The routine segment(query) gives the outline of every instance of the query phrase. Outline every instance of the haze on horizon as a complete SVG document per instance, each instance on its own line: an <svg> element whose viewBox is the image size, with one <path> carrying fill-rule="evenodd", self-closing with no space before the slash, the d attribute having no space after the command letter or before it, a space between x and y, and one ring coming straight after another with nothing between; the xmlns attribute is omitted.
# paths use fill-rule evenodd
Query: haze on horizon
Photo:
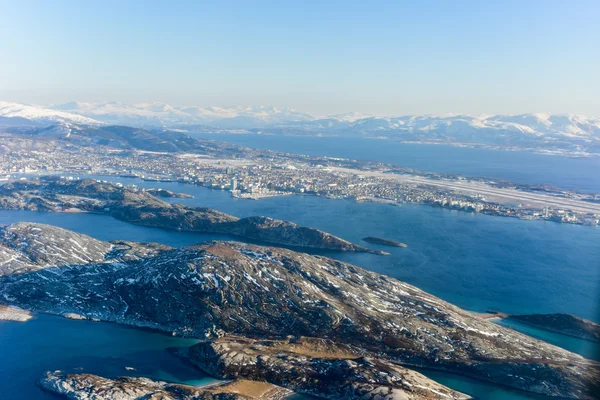
<svg viewBox="0 0 600 400"><path fill-rule="evenodd" d="M413 4L394 2L303 2L295 3L230 1L225 3L128 1L82 2L62 0L13 2L0 0L0 55L0 100L37 104L58 104L70 101L162 102L177 105L273 105L321 115L354 112L381 115L464 113L475 114L515 114L533 112L566 113L600 116L600 80L596 74L600 66L600 28L596 20L600 12L600 3L593 1L559 1L421 2Z"/></svg>

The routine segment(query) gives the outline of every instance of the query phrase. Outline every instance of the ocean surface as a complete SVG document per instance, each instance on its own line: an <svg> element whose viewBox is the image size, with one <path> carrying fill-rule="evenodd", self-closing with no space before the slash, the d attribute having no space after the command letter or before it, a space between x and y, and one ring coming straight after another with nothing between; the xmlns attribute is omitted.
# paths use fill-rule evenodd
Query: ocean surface
<svg viewBox="0 0 600 400"><path fill-rule="evenodd" d="M218 140L249 147L316 156L326 156L387 162L422 171L457 174L464 176L500 179L527 184L550 184L561 188L587 192L600 193L600 157L576 158L565 156L538 154L527 151L511 151L482 148L470 148L445 145L412 144L389 140L353 138L288 136L235 134L206 134L190 133L194 137Z"/></svg>
<svg viewBox="0 0 600 400"><path fill-rule="evenodd" d="M102 178L145 187L160 187L194 195L194 199L171 199L171 201L216 208L237 216L265 215L319 228L352 241L391 252L391 256L329 252L318 252L407 282L466 309L483 312L490 309L511 313L538 313L567 312L600 322L597 305L600 292L600 228L488 216L417 205L394 206L327 199L309 196L289 196L255 200L233 199L228 192L177 183L145 182L136 178ZM136 367L139 374L167 380L183 381L208 379L200 372L181 365L163 349L177 344L179 339L111 324L72 321L55 317L41 316L27 323L0 322L0 355L8 354L8 359L0 364L0 388L16 388L12 398L20 398L21 390L29 390L31 400L43 395L33 384L44 370L82 367L87 371L113 376L125 374L124 366ZM22 221L33 221L60 226L104 240L120 239L159 242L175 246L187 245L209 240L236 239L225 235L197 234L136 226L102 215L16 211L0 211L0 224ZM521 399L537 397L469 379L432 371L421 371L458 390L487 399ZM594 359L588 342L521 326L515 328ZM383 247L361 242L364 236L378 236L398 240L408 244L408 248ZM139 349L134 335L142 343L148 343L149 348ZM5 378L15 373L18 380ZM43 357L45 362L38 362L37 357ZM158 361L152 366L154 355ZM149 369L140 369L147 363Z"/></svg>

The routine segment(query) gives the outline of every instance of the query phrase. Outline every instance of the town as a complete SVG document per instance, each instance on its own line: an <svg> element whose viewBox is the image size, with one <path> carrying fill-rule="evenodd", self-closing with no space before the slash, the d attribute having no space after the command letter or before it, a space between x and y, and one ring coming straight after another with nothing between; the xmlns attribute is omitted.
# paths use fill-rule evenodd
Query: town
<svg viewBox="0 0 600 400"><path fill-rule="evenodd" d="M335 199L386 203L392 205L415 203L490 215L598 226L600 219L600 195L580 193L555 189L546 190L508 183L418 172L387 164L326 157L311 157L265 151L253 151L249 149L238 157L220 158L188 153L167 153L99 148L85 146L61 145L58 151L46 151L18 145L18 139L12 139L7 151L0 159L0 179L7 180L37 174L53 174L136 177L149 181L177 181L231 192L232 196L245 199L258 199L266 197L292 195L312 195Z"/></svg>

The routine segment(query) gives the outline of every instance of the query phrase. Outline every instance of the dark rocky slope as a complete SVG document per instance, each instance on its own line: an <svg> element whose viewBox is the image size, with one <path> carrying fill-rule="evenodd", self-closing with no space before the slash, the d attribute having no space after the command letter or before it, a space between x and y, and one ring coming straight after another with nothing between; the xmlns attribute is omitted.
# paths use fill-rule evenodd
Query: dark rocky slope
<svg viewBox="0 0 600 400"><path fill-rule="evenodd" d="M95 126L79 125L70 123L65 131L64 125L42 126L32 126L28 128L19 127L4 129L12 137L34 138L38 142L45 140L53 140L62 142L67 145L74 145L90 147L104 146L128 150L138 150L165 153L192 153L220 157L243 156L247 154L257 152L248 148L224 142L195 138L183 133L161 129L144 129L117 125ZM2 128L2 120L0 116L0 128Z"/></svg>
<svg viewBox="0 0 600 400"><path fill-rule="evenodd" d="M404 243L393 240L388 239L369 236L362 239L364 241L370 243L383 245L395 247L401 247L405 248L408 246Z"/></svg>
<svg viewBox="0 0 600 400"><path fill-rule="evenodd" d="M302 338L298 340L255 340L237 337L226 337L210 342L203 342L191 347L186 356L193 363L214 376L224 379L234 379L241 376L258 381L266 381L283 386L298 392L332 400L345 399L367 400L372 399L388 400L401 399L411 400L424 399L466 399L470 397L447 388L418 373L383 360L360 356L361 350L338 344L329 340Z"/></svg>
<svg viewBox="0 0 600 400"><path fill-rule="evenodd" d="M56 267L50 264L38 271L0 277L0 298L4 303L42 312L70 313L133 325L151 327L186 336L212 338L231 334L259 338L284 338L289 335L325 338L362 349L364 355L403 364L439 369L471 376L534 392L555 396L585 399L596 398L600 392L598 377L599 364L483 319L400 281L331 259L291 251L232 242L215 242L178 249L161 249L146 257L115 262L106 257L103 261ZM42 238L46 229L43 225L23 224L40 230L29 229ZM34 262L27 250L15 250L23 260Z"/></svg>
<svg viewBox="0 0 600 400"><path fill-rule="evenodd" d="M194 232L228 234L255 241L300 248L366 252L385 254L384 252L368 249L317 229L300 226L291 222L262 217L238 218L209 208L193 207L169 203L159 199L147 191L122 185L88 179L82 180L66 180L49 177L33 180L24 180L5 184L0 187L0 209L20 209L46 211L80 211L106 214L127 222L147 226Z"/></svg>
<svg viewBox="0 0 600 400"><path fill-rule="evenodd" d="M163 250L172 249L167 246L155 243L142 243L122 241L104 242L85 235L48 225L29 223L17 223L11 225L0 227L0 276L34 271L48 267L53 267L110 262L114 263L122 261L131 260L152 256Z"/></svg>
<svg viewBox="0 0 600 400"><path fill-rule="evenodd" d="M571 314L557 313L555 314L540 314L518 315L510 315L505 318L541 329L562 334L596 342L600 342L600 325L588 320L576 316Z"/></svg>

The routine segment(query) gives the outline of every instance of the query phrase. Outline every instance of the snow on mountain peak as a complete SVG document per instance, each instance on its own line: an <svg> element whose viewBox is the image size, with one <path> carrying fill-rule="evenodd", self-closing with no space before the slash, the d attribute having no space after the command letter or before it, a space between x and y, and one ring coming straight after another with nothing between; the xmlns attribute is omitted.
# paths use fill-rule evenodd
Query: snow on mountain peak
<svg viewBox="0 0 600 400"><path fill-rule="evenodd" d="M40 106L28 105L16 103L0 101L0 116L9 117L19 117L34 121L46 123L58 123L68 122L92 125L100 124L100 122L96 120L76 113L72 113Z"/></svg>
<svg viewBox="0 0 600 400"><path fill-rule="evenodd" d="M600 118L569 114L534 113L514 115L478 115L460 114L408 115L393 117L374 116L355 112L325 116L317 116L290 109L281 109L271 105L247 106L176 106L156 102L132 104L117 102L73 102L45 107L6 102L0 102L0 117L19 117L46 124L69 123L91 125L103 123L142 127L183 126L202 125L219 129L267 129L271 128L318 134L331 133L338 135L352 135L400 138L407 140L453 140L458 142L487 140L496 143L504 138L519 137L526 141L536 138L561 138L567 140L600 141Z"/></svg>

